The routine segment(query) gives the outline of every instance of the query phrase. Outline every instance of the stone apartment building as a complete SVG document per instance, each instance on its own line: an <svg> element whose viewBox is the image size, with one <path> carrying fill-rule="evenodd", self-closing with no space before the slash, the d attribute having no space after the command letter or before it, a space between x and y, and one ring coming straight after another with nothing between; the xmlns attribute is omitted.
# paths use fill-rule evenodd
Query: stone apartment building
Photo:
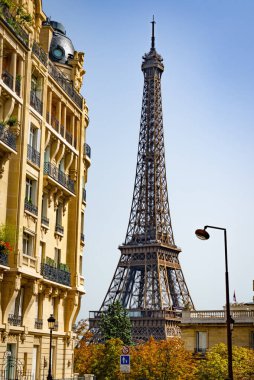
<svg viewBox="0 0 254 380"><path fill-rule="evenodd" d="M73 349L74 345L72 328L80 308L80 300L84 290L84 278L82 274L82 262L84 246L84 218L85 213L87 172L90 165L91 149L86 143L86 129L89 122L86 102L80 93L84 72L84 54L76 51L62 24L49 20L43 12L41 0L0 0L0 7L0 211L0 376L7 379L22 378L39 379L46 378L48 373L50 336L47 320L52 313L56 321L52 336L52 374L54 379L73 378Z"/></svg>

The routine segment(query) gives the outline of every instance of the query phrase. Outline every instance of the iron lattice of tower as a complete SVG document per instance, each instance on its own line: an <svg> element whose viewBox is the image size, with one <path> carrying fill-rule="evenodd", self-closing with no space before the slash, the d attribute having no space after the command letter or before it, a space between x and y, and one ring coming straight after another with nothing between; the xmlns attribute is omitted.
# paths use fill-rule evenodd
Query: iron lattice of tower
<svg viewBox="0 0 254 380"><path fill-rule="evenodd" d="M110 304L118 300L128 310L132 325L132 336L134 341L147 340L151 335L156 339L163 339L181 334L179 326L181 315L181 310L186 306L194 308L181 268L178 256L181 250L175 245L169 208L166 175L164 142L161 93L161 76L164 70L163 59L155 50L154 21L152 27L151 51L143 56L142 70L144 74L144 85L141 118L135 183L129 222L124 244L120 246L121 256L111 283L99 312L90 312L90 327L96 329L101 312L105 312Z"/></svg>

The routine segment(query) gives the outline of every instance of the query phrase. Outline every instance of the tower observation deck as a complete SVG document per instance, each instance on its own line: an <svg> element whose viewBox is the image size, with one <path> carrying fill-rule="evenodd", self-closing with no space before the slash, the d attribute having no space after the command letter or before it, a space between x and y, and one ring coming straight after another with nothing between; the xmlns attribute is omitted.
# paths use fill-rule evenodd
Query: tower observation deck
<svg viewBox="0 0 254 380"><path fill-rule="evenodd" d="M171 221L168 197L166 174L161 91L161 77L164 70L163 59L157 52L155 48L154 19L152 25L151 51L143 56L142 69L144 76L144 84L138 150L135 183L129 221L125 241L120 247L121 255L111 283L99 311L90 313L90 328L96 332L101 312L106 312L109 305L116 301L120 301L124 308L128 311L132 324L132 337L134 341L147 340L151 336L158 340L180 335L179 325L181 317L181 312L184 307L194 308L181 268L178 255L182 251L175 244Z"/></svg>

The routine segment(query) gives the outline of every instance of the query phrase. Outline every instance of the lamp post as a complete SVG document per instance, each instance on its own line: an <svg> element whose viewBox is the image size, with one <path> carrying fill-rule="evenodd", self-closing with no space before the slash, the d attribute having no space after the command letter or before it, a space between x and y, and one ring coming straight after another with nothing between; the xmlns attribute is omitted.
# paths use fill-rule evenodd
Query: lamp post
<svg viewBox="0 0 254 380"><path fill-rule="evenodd" d="M54 314L51 314L47 321L48 321L48 327L50 330L50 341L49 358L49 364L47 380L53 380L51 368L51 362L52 344L52 332L55 326L55 319L53 315Z"/></svg>
<svg viewBox="0 0 254 380"><path fill-rule="evenodd" d="M224 235L225 255L225 276L226 298L226 314L227 336L227 340L228 360L228 380L233 380L232 356L232 346L231 325L233 320L231 317L230 311L229 288L228 264L227 251L227 237L226 230L227 229L213 226L205 226L204 229L198 229L194 232L198 238L202 240L207 240L210 236L206 229L209 228L220 230L224 231Z"/></svg>

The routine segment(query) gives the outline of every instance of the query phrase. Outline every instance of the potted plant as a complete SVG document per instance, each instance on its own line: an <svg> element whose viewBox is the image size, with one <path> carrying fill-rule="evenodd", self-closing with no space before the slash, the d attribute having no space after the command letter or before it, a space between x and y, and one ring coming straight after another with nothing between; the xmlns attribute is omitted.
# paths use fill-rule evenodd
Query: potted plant
<svg viewBox="0 0 254 380"><path fill-rule="evenodd" d="M15 116L11 116L8 121L7 124L11 127L16 126L18 122L17 119L17 117Z"/></svg>

